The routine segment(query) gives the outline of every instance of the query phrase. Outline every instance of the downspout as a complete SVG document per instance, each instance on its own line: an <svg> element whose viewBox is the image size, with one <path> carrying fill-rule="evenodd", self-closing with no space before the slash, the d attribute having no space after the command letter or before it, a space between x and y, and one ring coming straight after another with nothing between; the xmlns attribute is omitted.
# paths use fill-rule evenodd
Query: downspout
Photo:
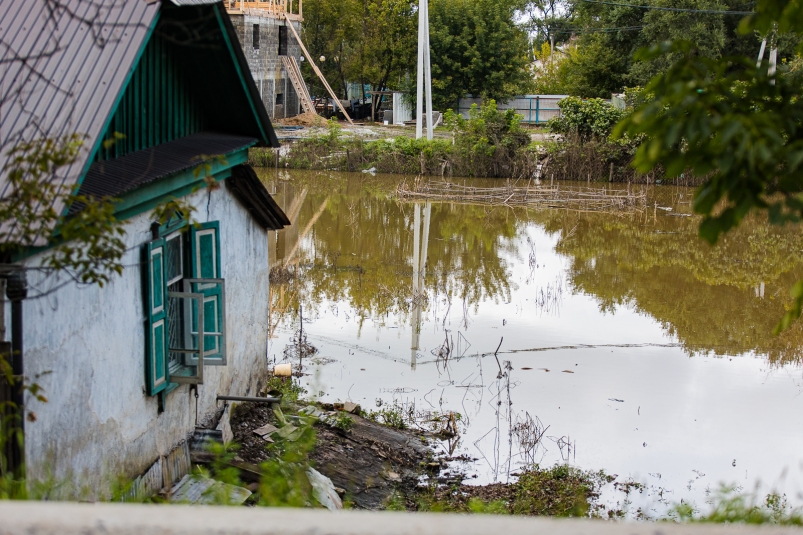
<svg viewBox="0 0 803 535"><path fill-rule="evenodd" d="M6 295L11 302L11 357L12 373L15 379L12 386L11 399L17 413L16 422L12 421L11 429L12 435L18 432L21 439L17 440L11 435L9 470L16 479L23 479L25 475L25 469L24 428L25 424L24 393L23 333L23 301L27 296L28 289L25 271L19 270L8 275L6 285Z"/></svg>

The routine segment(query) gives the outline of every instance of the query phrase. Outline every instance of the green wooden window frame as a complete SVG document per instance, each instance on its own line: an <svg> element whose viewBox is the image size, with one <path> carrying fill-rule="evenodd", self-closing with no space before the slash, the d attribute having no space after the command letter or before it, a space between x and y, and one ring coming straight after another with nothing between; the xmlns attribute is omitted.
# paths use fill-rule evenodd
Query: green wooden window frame
<svg viewBox="0 0 803 535"><path fill-rule="evenodd" d="M221 335L208 335L204 343L206 365L226 365L225 322L225 282L221 276L220 233L219 222L215 221L195 225L190 228L191 256L191 277L194 282L190 282L191 288L185 288L185 291L199 292L205 295L204 306L207 313L205 331ZM208 279L206 283L200 282L201 279Z"/></svg>
<svg viewBox="0 0 803 535"><path fill-rule="evenodd" d="M149 395L155 395L164 390L170 384L168 367L167 340L165 266L165 240L161 238L146 244L147 262L147 302L148 315L146 343L147 347L146 372L147 376L146 387Z"/></svg>
<svg viewBox="0 0 803 535"><path fill-rule="evenodd" d="M227 365L225 318L225 280L221 278L220 239L220 224L215 221L184 227L175 224L162 227L161 231L169 234L147 243L144 248L147 258L147 295L148 321L146 371L146 391L151 396L167 391L177 384L203 384L203 366ZM181 239L183 277L177 281L176 276L169 280L167 270L168 240ZM171 365L171 355L181 355L181 362ZM171 316L168 304L178 311ZM170 322L181 321L180 326ZM174 287L168 289L168 282Z"/></svg>

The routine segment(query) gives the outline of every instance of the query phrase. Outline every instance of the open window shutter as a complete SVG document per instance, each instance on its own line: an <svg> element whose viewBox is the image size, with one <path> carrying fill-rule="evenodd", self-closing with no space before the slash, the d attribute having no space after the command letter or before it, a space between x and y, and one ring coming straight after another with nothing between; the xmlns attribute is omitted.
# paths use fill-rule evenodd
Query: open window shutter
<svg viewBox="0 0 803 535"><path fill-rule="evenodd" d="M167 312L165 274L165 243L163 239L158 239L147 244L147 305L148 327L146 339L147 347L146 374L146 387L149 395L154 395L165 389L170 382L168 367L167 342Z"/></svg>
<svg viewBox="0 0 803 535"><path fill-rule="evenodd" d="M184 364L171 369L171 382L182 384L203 384L204 353L200 347L199 341L205 339L204 326L205 325L203 303L205 296L200 293L178 292L168 292L167 297L178 310L187 311L188 316L194 315L192 326L188 330L186 322L183 322L181 332L176 332L177 336L171 338L168 343L170 353L182 355Z"/></svg>
<svg viewBox="0 0 803 535"><path fill-rule="evenodd" d="M204 294L203 330L205 334L203 339L204 365L226 365L225 310L225 285L221 277L219 222L208 222L191 227L192 279L185 279L185 291ZM197 332L197 324L198 318L197 309L193 309L193 331Z"/></svg>

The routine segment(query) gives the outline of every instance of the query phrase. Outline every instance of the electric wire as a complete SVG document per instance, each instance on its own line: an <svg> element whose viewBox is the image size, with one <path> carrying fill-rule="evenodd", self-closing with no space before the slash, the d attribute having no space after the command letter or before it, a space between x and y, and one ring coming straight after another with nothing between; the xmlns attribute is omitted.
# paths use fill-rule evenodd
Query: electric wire
<svg viewBox="0 0 803 535"><path fill-rule="evenodd" d="M612 2L599 0L582 0L583 2L590 3L635 8L657 10L662 11L683 12L707 14L728 15L748 15L756 13L752 11L713 10L697 9L664 7L660 6L640 5Z"/></svg>
<svg viewBox="0 0 803 535"><path fill-rule="evenodd" d="M643 29L645 26L626 26L622 27L592 28L558 28L551 30L551 33L556 34L591 33L615 33L621 31L635 31Z"/></svg>

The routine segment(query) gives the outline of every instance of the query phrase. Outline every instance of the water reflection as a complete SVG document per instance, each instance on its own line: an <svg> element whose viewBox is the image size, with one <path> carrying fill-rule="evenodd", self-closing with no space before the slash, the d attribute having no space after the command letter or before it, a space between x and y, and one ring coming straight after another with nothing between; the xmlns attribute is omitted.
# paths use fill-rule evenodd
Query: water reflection
<svg viewBox="0 0 803 535"><path fill-rule="evenodd" d="M431 209L431 202L425 202L423 230L421 224L421 203L414 203L414 223L413 227L414 239L412 265L413 269L412 282L412 301L413 311L411 323L412 330L411 353L411 370L416 368L416 356L419 349L422 304L425 298L424 283L426 272Z"/></svg>
<svg viewBox="0 0 803 535"><path fill-rule="evenodd" d="M786 468L796 471L803 458L795 446L803 441L803 398L800 394L801 322L777 338L769 334L784 311L790 285L803 274L803 235L798 227L774 228L755 217L712 248L697 238L697 220L690 216L690 189L661 187L648 192L650 211L607 213L443 203L402 203L393 196L399 177L292 172L276 176L273 171L264 178L295 225L271 237L271 267L285 270L286 283L271 283L273 354L278 355L298 323L297 310L303 305L306 331L325 357L338 361L321 367L317 378L326 390L324 397L348 397L369 406L375 400L412 404L419 410L462 413L461 439L452 441L450 454L479 459L472 466L478 482L503 481L523 463L568 461L590 469L602 469L649 483L643 500L704 499L706 489L726 480L749 486L758 478L773 480Z"/></svg>

